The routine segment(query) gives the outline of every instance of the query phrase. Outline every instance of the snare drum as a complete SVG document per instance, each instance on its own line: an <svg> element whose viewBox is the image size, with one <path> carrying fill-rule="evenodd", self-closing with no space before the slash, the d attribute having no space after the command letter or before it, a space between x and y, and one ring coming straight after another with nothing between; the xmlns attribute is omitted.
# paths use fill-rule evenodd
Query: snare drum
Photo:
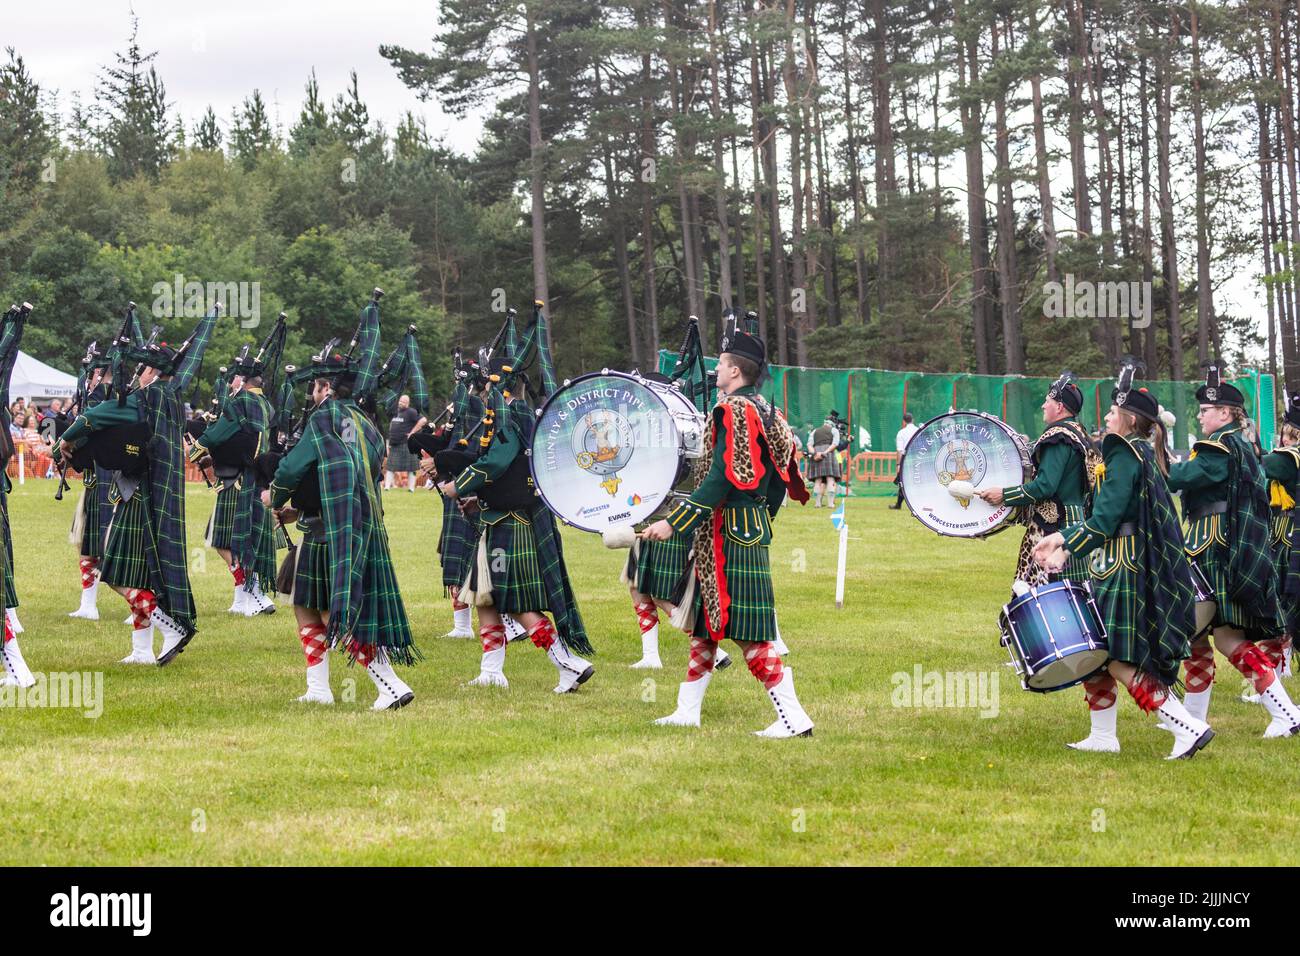
<svg viewBox="0 0 1300 956"><path fill-rule="evenodd" d="M1086 680L1105 664L1109 657L1104 624L1087 585L1071 581L1060 581L1032 588L1003 607L999 620L1002 645L1007 648L1024 688L1038 693L1063 689Z"/></svg>
<svg viewBox="0 0 1300 956"><path fill-rule="evenodd" d="M1015 519L1017 509L1006 504L995 507L978 498L956 498L946 488L952 480L965 480L977 489L1021 485L1031 472L1029 449L1022 438L996 417L980 412L954 412L931 419L914 434L904 452L901 482L902 492L912 514L927 527L943 535L961 537L985 537L1007 528Z"/></svg>
<svg viewBox="0 0 1300 956"><path fill-rule="evenodd" d="M1189 564L1192 582L1195 593L1195 633L1191 640L1197 640L1207 632L1217 611L1217 601L1215 593L1210 583L1195 561L1189 559Z"/></svg>
<svg viewBox="0 0 1300 956"><path fill-rule="evenodd" d="M706 416L674 385L619 372L605 370L565 382L542 407L531 444L530 463L535 487L551 510L570 525L597 533L644 521L667 505L671 491L687 476L690 461L704 455Z"/></svg>

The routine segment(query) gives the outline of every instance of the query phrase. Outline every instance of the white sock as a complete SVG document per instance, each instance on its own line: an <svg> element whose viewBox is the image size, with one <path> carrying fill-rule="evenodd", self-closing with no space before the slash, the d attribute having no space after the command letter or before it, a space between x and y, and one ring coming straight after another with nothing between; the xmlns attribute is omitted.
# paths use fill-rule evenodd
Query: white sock
<svg viewBox="0 0 1300 956"><path fill-rule="evenodd" d="M471 608L468 606L458 609L454 609L453 614L454 629L458 631L470 631L472 625Z"/></svg>

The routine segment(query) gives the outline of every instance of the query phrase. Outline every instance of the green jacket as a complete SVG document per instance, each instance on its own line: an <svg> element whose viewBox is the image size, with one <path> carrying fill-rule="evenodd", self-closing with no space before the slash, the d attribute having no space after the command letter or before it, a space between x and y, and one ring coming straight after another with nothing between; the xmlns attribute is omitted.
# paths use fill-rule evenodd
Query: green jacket
<svg viewBox="0 0 1300 956"><path fill-rule="evenodd" d="M82 447L89 438L89 432L101 430L118 425L135 423L140 420L139 398L140 390L134 390L127 395L125 403L120 406L116 398L110 398L97 404L81 413L63 433L62 440L76 448Z"/></svg>
<svg viewBox="0 0 1300 956"><path fill-rule="evenodd" d="M487 449L482 452L477 459L452 480L458 496L463 499L477 494L486 485L501 478L520 454L524 453L527 447L525 436L521 433L513 410L506 406L497 416L495 433ZM491 524L510 513L488 507L480 496L479 500L481 520Z"/></svg>
<svg viewBox="0 0 1300 956"><path fill-rule="evenodd" d="M1085 520L1062 530L1066 548L1072 555L1083 556L1100 546L1117 531L1122 524L1137 521L1139 514L1142 468L1141 461L1131 448L1126 448L1124 442L1134 446L1149 443L1137 438L1112 441L1109 435L1103 446L1104 471L1099 476L1094 492L1092 510Z"/></svg>
<svg viewBox="0 0 1300 956"><path fill-rule="evenodd" d="M1184 516L1205 506L1226 500L1228 483L1231 470L1231 454L1223 440L1228 434L1239 431L1239 425L1233 424L1215 431L1207 438L1195 442L1192 455L1188 460L1171 464L1168 479L1169 490L1182 493Z"/></svg>
<svg viewBox="0 0 1300 956"><path fill-rule="evenodd" d="M1088 491L1082 456L1068 441L1058 440L1035 448L1036 474L1032 481L1003 489L1004 503L1011 506L1025 506L1056 498L1062 505L1083 507ZM1076 420L1072 417L1068 417L1050 427L1067 424Z"/></svg>
<svg viewBox="0 0 1300 956"><path fill-rule="evenodd" d="M189 457L193 460L234 438L244 428L257 432L259 439L255 454L260 454L267 446L270 422L272 414L270 406L259 387L244 387L225 401L221 412L216 421L212 422L196 440Z"/></svg>
<svg viewBox="0 0 1300 956"><path fill-rule="evenodd" d="M716 508L739 508L749 510L763 507L771 517L777 513L786 493L786 488L777 473L765 444L760 443L765 473L753 490L742 490L732 483L727 475L726 453L730 443L722 416L715 412L716 439L708 472L691 496L676 507L666 518L678 534L689 533ZM751 398L758 395L758 390L750 385L737 390L734 394Z"/></svg>

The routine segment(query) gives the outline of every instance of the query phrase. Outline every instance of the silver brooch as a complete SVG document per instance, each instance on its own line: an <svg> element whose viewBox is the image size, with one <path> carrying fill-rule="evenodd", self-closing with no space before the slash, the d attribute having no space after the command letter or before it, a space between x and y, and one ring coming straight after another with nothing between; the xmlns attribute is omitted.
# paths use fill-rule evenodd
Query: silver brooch
<svg viewBox="0 0 1300 956"><path fill-rule="evenodd" d="M1213 387L1206 387L1206 396L1208 400L1213 401L1217 399L1217 389Z"/></svg>

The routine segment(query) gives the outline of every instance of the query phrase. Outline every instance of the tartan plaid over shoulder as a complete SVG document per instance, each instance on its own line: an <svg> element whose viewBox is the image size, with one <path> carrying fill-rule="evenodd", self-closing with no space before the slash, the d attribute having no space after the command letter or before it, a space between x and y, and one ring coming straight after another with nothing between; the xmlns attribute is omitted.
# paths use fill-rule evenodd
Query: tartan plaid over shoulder
<svg viewBox="0 0 1300 956"><path fill-rule="evenodd" d="M1135 492L1138 498L1136 531L1132 539L1138 550L1131 579L1131 593L1124 596L1134 603L1136 633L1146 636L1146 646L1132 663L1166 686L1176 686L1181 662L1190 655L1190 640L1195 632L1194 591L1180 523L1169 490L1156 464L1154 450L1147 442L1130 440L1117 435L1107 435L1103 444L1103 455L1130 454L1137 456L1142 471Z"/></svg>
<svg viewBox="0 0 1300 956"><path fill-rule="evenodd" d="M174 381L168 382L159 381L139 391L140 416L150 429L149 466L140 488L145 494L145 509L151 533L146 538L149 543L145 557L150 579L159 607L190 634L196 630L196 614L188 573L188 558L185 523L184 472L182 438L185 422L183 403Z"/></svg>
<svg viewBox="0 0 1300 956"><path fill-rule="evenodd" d="M309 442L316 455L326 539L331 567L329 621L326 638L332 647L342 647L355 659L358 644L370 651L373 658L404 664L414 663L418 656L393 571L378 489L375 480L383 439L367 415L354 402L329 399L312 414L301 442Z"/></svg>
<svg viewBox="0 0 1300 956"><path fill-rule="evenodd" d="M594 653L583 622L565 564L562 539L553 514L539 496L534 496L530 515L548 608L554 619L558 638L573 652L581 655ZM535 421L533 411L523 397L515 397L505 404L507 426L518 432L522 448L530 449Z"/></svg>
<svg viewBox="0 0 1300 956"><path fill-rule="evenodd" d="M1223 435L1222 444L1227 447L1233 460L1227 490L1227 510L1224 516L1226 536L1229 544L1229 590L1233 599L1247 613L1261 622L1265 637L1280 634L1283 629L1277 577L1270 545L1270 509L1265 479L1258 458L1236 430Z"/></svg>

